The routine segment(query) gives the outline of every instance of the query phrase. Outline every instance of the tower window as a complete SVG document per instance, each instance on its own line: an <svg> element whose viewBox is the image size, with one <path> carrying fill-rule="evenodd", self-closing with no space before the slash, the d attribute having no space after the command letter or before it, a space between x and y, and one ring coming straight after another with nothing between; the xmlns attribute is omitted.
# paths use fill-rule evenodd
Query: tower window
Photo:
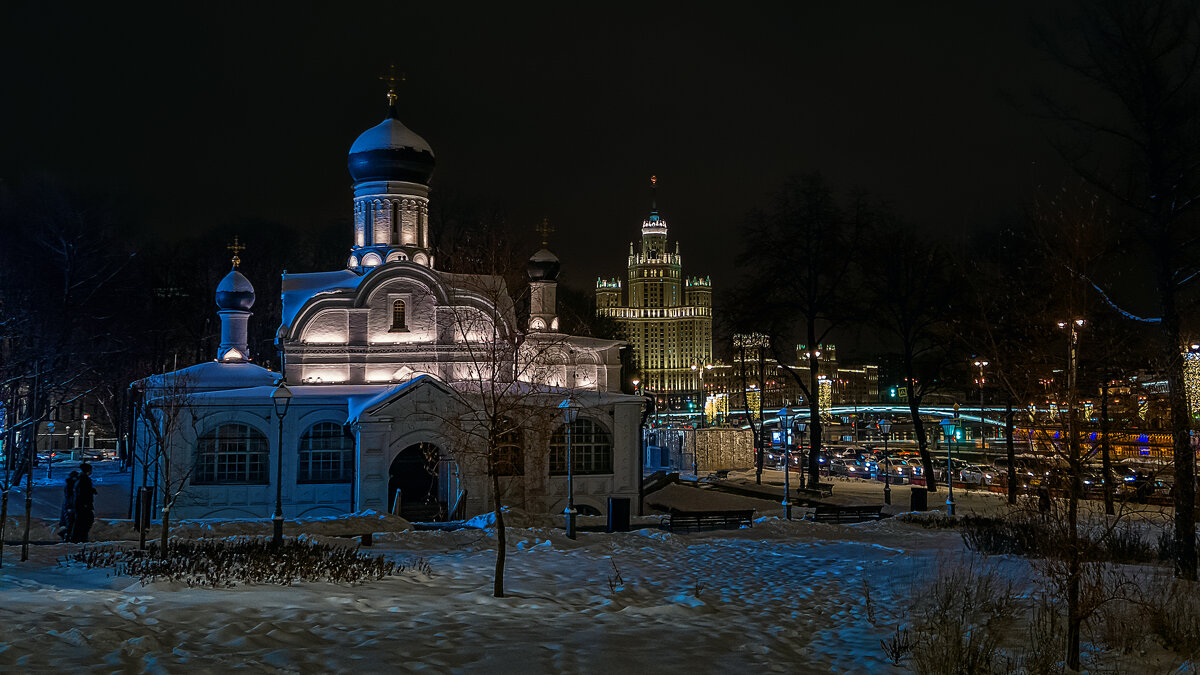
<svg viewBox="0 0 1200 675"><path fill-rule="evenodd" d="M404 300L394 300L392 307L392 323L389 332L404 332L408 331L406 324L406 309Z"/></svg>

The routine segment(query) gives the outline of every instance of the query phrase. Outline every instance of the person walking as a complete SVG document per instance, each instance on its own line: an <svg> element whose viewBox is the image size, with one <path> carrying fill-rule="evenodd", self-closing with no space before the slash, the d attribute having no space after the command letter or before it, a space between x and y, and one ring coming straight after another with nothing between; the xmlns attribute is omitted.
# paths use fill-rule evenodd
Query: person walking
<svg viewBox="0 0 1200 675"><path fill-rule="evenodd" d="M70 537L73 528L74 518L74 508L75 488L79 475L79 470L72 470L66 479L64 489L64 499L57 532L63 541L67 541Z"/></svg>
<svg viewBox="0 0 1200 675"><path fill-rule="evenodd" d="M87 542L90 529L94 521L94 496L97 492L93 485L91 477L92 469L91 465L85 462L79 466L80 475L75 485L74 504L75 515L71 533L70 541L79 543Z"/></svg>

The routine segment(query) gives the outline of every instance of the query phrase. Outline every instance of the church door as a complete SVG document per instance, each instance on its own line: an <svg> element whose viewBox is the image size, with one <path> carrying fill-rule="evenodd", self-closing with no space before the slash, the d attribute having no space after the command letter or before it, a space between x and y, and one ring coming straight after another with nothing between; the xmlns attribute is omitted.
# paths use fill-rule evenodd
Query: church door
<svg viewBox="0 0 1200 675"><path fill-rule="evenodd" d="M446 507L439 489L439 473L442 465L439 447L428 443L420 443L409 446L395 457L389 470L388 499L389 511L414 522L431 521L445 518ZM397 490L399 490L400 505L396 509Z"/></svg>

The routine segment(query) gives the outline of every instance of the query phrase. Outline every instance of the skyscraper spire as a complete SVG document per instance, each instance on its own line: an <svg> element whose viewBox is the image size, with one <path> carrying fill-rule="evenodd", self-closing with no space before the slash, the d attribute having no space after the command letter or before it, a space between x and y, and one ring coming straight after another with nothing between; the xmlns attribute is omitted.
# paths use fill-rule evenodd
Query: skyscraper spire
<svg viewBox="0 0 1200 675"><path fill-rule="evenodd" d="M656 175L652 175L650 180L651 182L651 200L652 202L651 206L652 214L657 214L656 186L657 180Z"/></svg>

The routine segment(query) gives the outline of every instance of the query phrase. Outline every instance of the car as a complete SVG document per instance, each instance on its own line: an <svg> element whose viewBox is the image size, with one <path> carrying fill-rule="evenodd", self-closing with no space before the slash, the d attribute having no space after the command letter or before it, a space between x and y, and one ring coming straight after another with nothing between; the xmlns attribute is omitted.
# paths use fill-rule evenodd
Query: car
<svg viewBox="0 0 1200 675"><path fill-rule="evenodd" d="M993 467L978 465L971 465L964 468L959 471L959 479L964 483L971 485L987 486L991 484L996 472Z"/></svg>
<svg viewBox="0 0 1200 675"><path fill-rule="evenodd" d="M114 450L99 448L84 448L80 454L81 458L90 461L101 461L113 459L117 458L117 452Z"/></svg>
<svg viewBox="0 0 1200 675"><path fill-rule="evenodd" d="M849 477L869 477L869 472L866 465L861 460L846 459L835 459L830 462L830 475L837 475Z"/></svg>

